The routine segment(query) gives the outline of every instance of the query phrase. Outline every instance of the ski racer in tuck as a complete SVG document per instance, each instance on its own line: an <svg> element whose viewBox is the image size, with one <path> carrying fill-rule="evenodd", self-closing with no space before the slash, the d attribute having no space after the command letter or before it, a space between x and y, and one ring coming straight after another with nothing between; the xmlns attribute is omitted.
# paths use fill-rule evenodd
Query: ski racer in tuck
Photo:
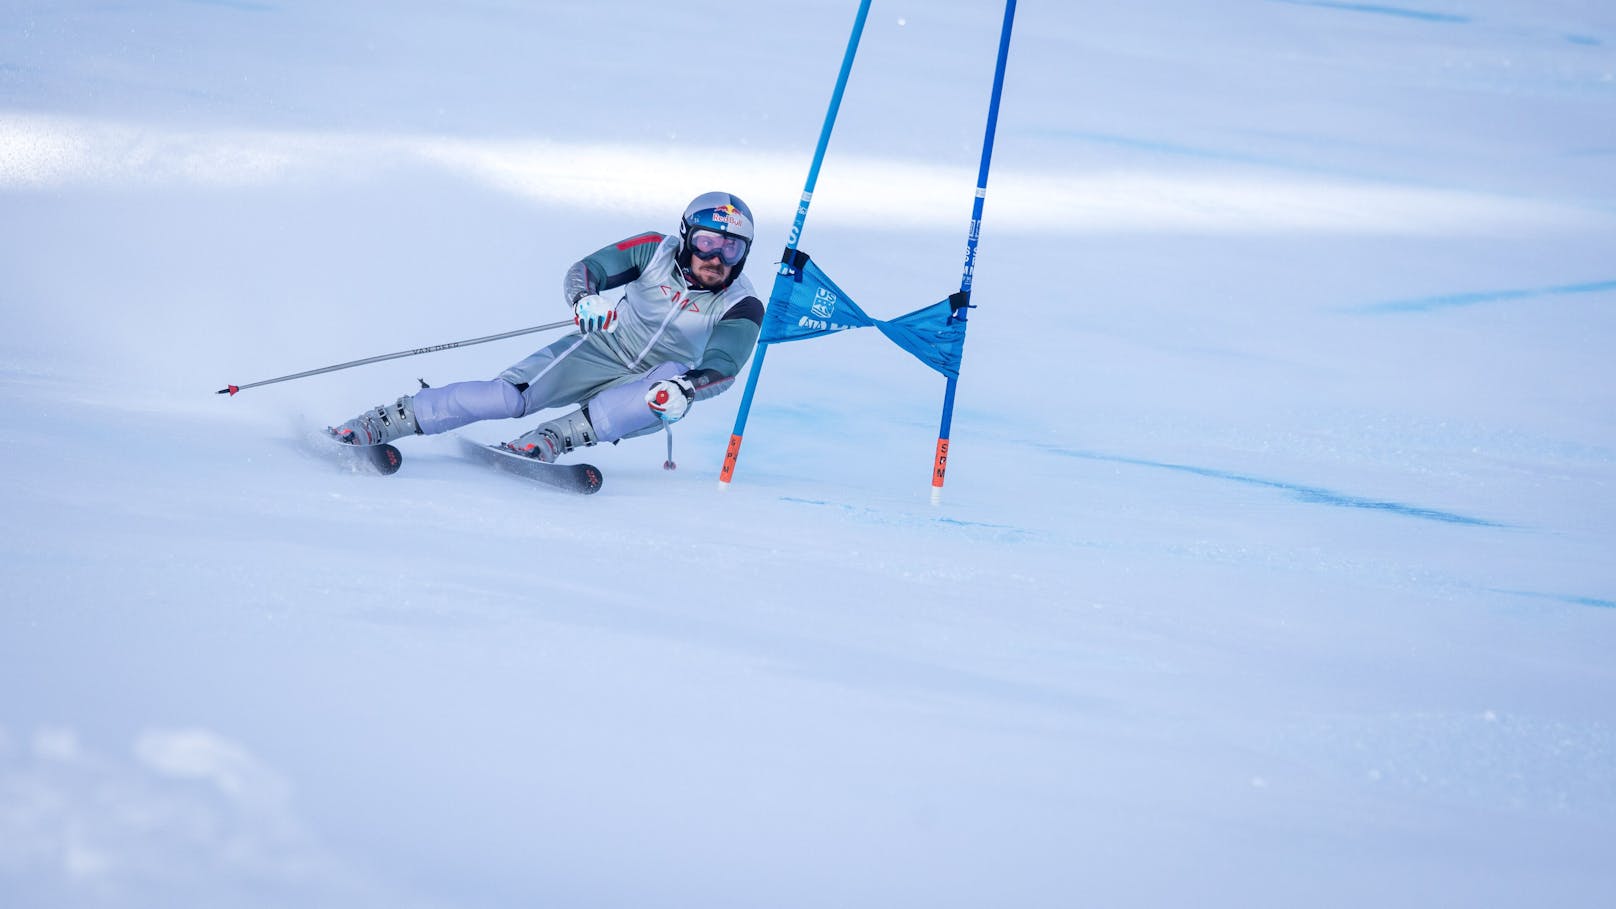
<svg viewBox="0 0 1616 909"><path fill-rule="evenodd" d="M525 417L549 409L578 404L574 410L543 423L503 445L511 451L546 462L581 447L649 434L683 417L691 404L727 390L749 357L758 336L764 309L749 280L741 274L754 236L754 221L746 204L731 194L711 191L694 199L684 212L677 237L648 231L596 251L568 268L563 281L563 296L573 312L577 330L528 356L490 380L461 382L425 389L363 413L330 430L341 440L360 445L380 445L411 434L438 434L481 420Z"/></svg>

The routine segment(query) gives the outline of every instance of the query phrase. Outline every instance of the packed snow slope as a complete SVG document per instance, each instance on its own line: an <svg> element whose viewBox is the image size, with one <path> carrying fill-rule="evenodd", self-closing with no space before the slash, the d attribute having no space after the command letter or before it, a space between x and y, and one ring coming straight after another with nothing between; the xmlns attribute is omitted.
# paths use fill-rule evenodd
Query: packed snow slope
<svg viewBox="0 0 1616 909"><path fill-rule="evenodd" d="M673 230L685 200L713 188L741 194L761 221L751 277L766 289L805 176L857 4L518 3L9 0L0 18L0 904L10 907L1018 906L1612 906L1616 896L1616 365L1616 7L1572 0L1249 0L1020 5L986 207L947 488L935 507L928 486L944 381L872 331L770 348L733 488L715 488L739 390L698 406L676 427L674 473L657 437L589 451L607 484L589 499L550 494L465 460L454 438L405 439L405 470L385 479L345 471L321 450L318 429L428 383L489 377L553 336L525 337L216 396L222 386L559 320L561 272L593 248L646 229ZM994 3L875 1L801 245L872 315L891 319L958 289L1001 12ZM511 421L463 431L492 442L530 426Z"/></svg>

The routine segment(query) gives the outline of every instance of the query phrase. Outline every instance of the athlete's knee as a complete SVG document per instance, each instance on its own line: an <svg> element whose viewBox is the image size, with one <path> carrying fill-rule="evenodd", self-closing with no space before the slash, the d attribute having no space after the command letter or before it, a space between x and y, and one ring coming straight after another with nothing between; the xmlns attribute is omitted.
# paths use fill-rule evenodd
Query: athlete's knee
<svg viewBox="0 0 1616 909"><path fill-rule="evenodd" d="M589 417L601 441L614 441L646 434L660 428L661 422L645 403L645 394L654 382L679 374L689 368L684 364L668 361L629 381L609 388L594 396L586 405Z"/></svg>

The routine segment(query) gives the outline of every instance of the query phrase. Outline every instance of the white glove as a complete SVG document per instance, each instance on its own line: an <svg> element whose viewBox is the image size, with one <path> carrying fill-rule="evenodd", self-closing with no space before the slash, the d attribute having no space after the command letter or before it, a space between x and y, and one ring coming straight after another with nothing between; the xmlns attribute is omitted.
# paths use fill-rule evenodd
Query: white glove
<svg viewBox="0 0 1616 909"><path fill-rule="evenodd" d="M616 319L615 305L598 294L590 294L580 298L573 305L575 323L584 335L596 331L613 332L617 326Z"/></svg>
<svg viewBox="0 0 1616 909"><path fill-rule="evenodd" d="M691 381L681 376L677 376L670 379L657 381L650 388L645 397L647 405L664 423L673 423L684 416L694 398L695 388Z"/></svg>

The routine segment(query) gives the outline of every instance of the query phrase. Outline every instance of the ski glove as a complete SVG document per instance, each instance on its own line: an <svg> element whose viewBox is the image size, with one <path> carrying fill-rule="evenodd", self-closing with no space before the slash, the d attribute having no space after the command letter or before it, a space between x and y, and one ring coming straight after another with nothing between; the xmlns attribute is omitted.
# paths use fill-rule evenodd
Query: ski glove
<svg viewBox="0 0 1616 909"><path fill-rule="evenodd" d="M586 335L595 331L613 332L617 325L616 320L615 305L598 294L589 294L580 298L573 304L574 320L581 332Z"/></svg>
<svg viewBox="0 0 1616 909"><path fill-rule="evenodd" d="M652 384L645 397L648 406L664 423L674 423L685 415L695 395L695 388L693 382L683 376L676 376L670 379L658 381Z"/></svg>

